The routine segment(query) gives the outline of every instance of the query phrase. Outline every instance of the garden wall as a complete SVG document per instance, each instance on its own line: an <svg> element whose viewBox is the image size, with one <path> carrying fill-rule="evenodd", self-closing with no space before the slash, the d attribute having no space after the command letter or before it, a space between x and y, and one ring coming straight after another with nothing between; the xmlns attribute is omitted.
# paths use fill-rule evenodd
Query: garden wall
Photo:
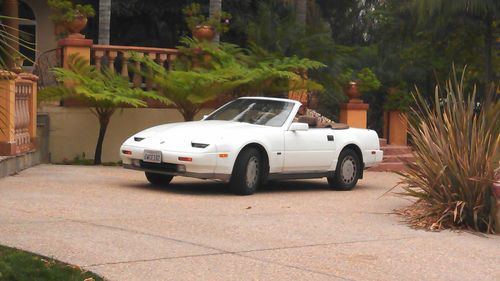
<svg viewBox="0 0 500 281"><path fill-rule="evenodd" d="M49 145L50 161L53 163L60 163L66 160L70 161L76 157L84 154L87 159L93 158L98 132L98 122L96 117L92 114L88 108L80 107L41 106L39 110L48 114L50 121ZM119 155L119 148L124 140L135 133L151 126L168 123L183 121L181 114L176 110L172 108L164 108L160 109L152 108L126 108L117 110L110 122L106 135L103 147L102 162L115 162L120 160ZM204 109L196 116L195 120L201 119L203 115L213 111L210 109Z"/></svg>

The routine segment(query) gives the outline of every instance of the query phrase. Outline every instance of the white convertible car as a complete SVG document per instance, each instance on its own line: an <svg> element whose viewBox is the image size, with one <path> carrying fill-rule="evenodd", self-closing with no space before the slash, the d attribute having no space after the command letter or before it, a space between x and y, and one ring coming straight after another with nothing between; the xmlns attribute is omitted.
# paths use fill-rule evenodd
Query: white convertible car
<svg viewBox="0 0 500 281"><path fill-rule="evenodd" d="M379 148L378 134L374 130L343 127L337 128L317 128L315 118L303 116L297 119L296 115L301 105L298 101L285 99L256 97L245 97L229 102L200 121L174 123L156 126L140 132L127 139L120 148L120 154L125 168L144 171L147 179L153 184L167 185L174 176L180 176L219 180L230 183L230 187L238 194L247 195L254 193L259 186L269 180L284 179L327 178L332 189L343 190L351 190L363 175L363 170L382 161L383 152Z"/></svg>

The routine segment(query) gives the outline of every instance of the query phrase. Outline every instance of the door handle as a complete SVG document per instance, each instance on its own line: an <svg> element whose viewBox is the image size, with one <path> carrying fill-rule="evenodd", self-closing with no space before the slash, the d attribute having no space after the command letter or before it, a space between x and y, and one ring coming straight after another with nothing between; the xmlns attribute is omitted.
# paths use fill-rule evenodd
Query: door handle
<svg viewBox="0 0 500 281"><path fill-rule="evenodd" d="M334 136L332 135L327 135L327 140L330 141L334 141Z"/></svg>

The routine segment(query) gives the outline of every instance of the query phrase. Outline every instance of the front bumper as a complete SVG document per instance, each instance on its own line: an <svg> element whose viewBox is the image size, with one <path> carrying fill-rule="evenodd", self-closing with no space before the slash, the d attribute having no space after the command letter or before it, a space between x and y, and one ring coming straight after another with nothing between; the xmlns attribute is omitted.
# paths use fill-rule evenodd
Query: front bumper
<svg viewBox="0 0 500 281"><path fill-rule="evenodd" d="M132 164L124 164L123 167L129 169L147 172L163 174L176 176L193 177L191 178L208 179L217 180L225 182L229 182L231 175L227 174L205 173L201 173L181 171L174 171L159 169L149 168L139 166Z"/></svg>
<svg viewBox="0 0 500 281"><path fill-rule="evenodd" d="M179 176L191 177L195 178L220 180L225 182L229 181L232 172L226 169L217 169L217 163L218 161L216 152L187 152L167 151L161 150L162 159L162 163L153 163L141 161L144 157L144 149L148 150L148 148L124 145L120 148L120 156L122 160L124 168L142 171ZM178 158L190 158L192 161L183 161ZM123 151L128 151L132 154L124 154Z"/></svg>

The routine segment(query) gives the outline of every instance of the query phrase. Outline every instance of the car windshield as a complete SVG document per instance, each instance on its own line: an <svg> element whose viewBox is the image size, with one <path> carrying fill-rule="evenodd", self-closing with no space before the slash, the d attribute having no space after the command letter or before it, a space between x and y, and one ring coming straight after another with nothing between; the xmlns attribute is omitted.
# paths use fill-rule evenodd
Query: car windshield
<svg viewBox="0 0 500 281"><path fill-rule="evenodd" d="M279 127L283 125L291 113L294 104L291 102L272 100L258 99L238 99L228 104L219 110L207 117L205 120L218 120L231 121L244 122L252 124Z"/></svg>

